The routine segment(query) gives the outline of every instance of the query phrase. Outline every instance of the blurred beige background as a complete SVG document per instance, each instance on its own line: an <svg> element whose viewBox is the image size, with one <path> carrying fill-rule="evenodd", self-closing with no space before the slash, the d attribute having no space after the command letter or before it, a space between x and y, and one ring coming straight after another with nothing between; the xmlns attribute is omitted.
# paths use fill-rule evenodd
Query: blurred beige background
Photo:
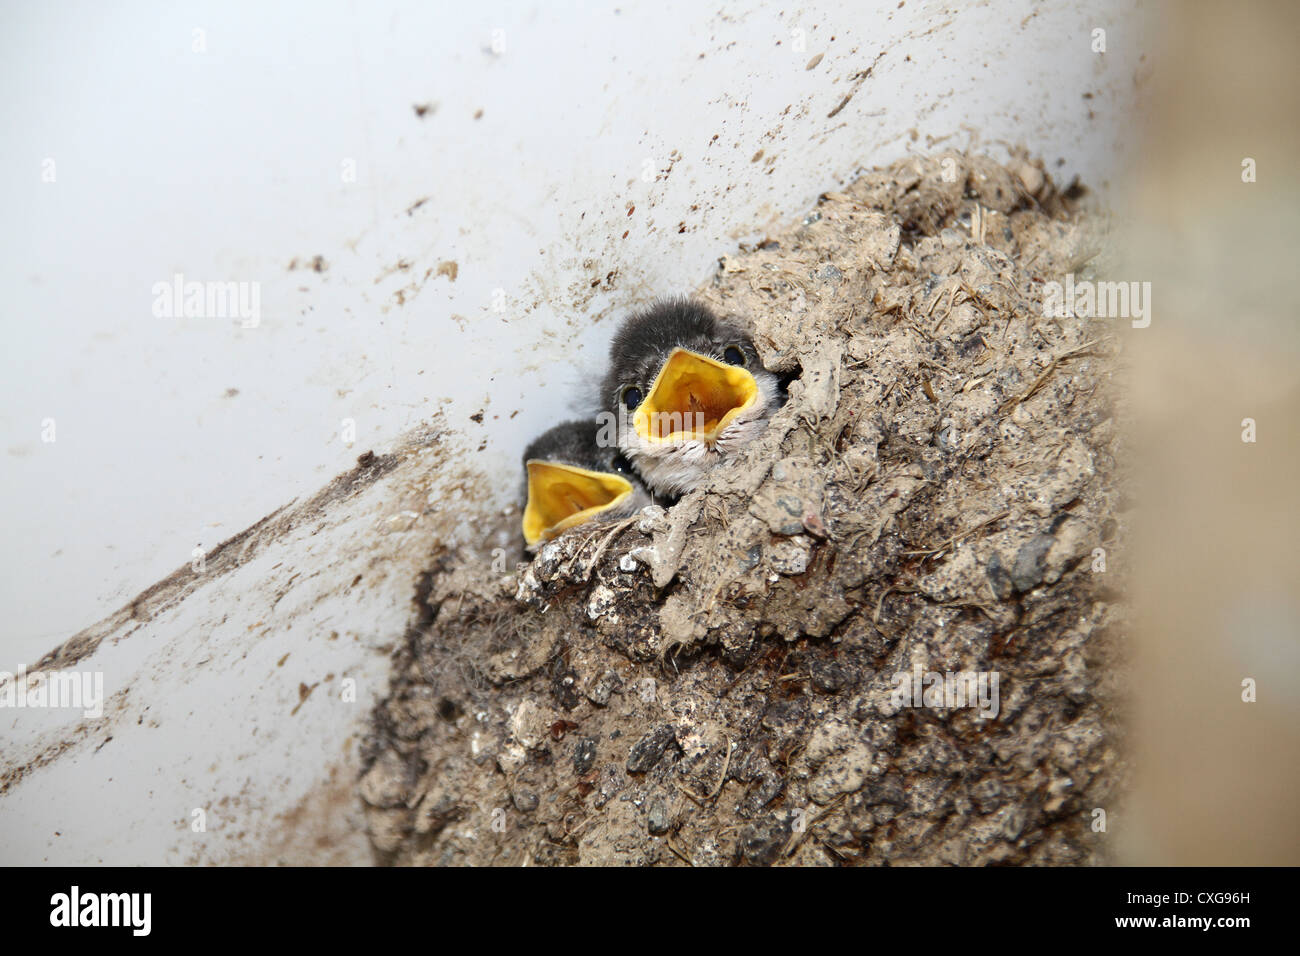
<svg viewBox="0 0 1300 956"><path fill-rule="evenodd" d="M1122 278L1152 281L1153 323L1126 333L1135 419L1134 546L1130 586L1135 605L1132 743L1136 793L1109 821L1123 862L1137 864L1294 864L1300 861L1296 806L1300 777L1300 571L1296 496L1300 488L1300 342L1294 286L1300 222L1300 98L1296 58L1300 9L1287 3L1175 3L1162 8L1161 46L1147 80L1147 126L1132 131L1146 143L1120 215L1132 218ZM1257 702L1241 701L1246 678L1257 682ZM1242 162L1255 160L1257 182L1242 182ZM1243 442L1244 418L1255 420L1256 442Z"/></svg>

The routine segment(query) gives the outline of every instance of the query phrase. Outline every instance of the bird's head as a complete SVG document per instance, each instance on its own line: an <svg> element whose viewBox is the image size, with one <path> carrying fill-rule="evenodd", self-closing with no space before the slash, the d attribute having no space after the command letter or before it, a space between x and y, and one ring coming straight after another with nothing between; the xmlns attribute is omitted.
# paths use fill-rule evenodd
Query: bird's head
<svg viewBox="0 0 1300 956"><path fill-rule="evenodd" d="M524 451L526 502L522 522L522 532L530 551L568 529L594 519L627 517L653 501L617 446L599 441L597 422L571 421L553 427L533 441Z"/></svg>
<svg viewBox="0 0 1300 956"><path fill-rule="evenodd" d="M716 318L706 307L689 299L662 300L630 318L615 336L611 348L611 367L604 384L604 405L618 420L618 444L653 491L678 495L696 486L712 467L756 435L780 402L780 386L777 376L763 367L751 338L744 330Z"/></svg>

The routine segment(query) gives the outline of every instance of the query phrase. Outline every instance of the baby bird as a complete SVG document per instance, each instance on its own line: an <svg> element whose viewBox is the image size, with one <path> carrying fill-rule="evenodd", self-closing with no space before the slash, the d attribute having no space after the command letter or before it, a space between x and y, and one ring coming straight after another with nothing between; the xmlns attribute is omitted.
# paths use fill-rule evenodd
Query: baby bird
<svg viewBox="0 0 1300 956"><path fill-rule="evenodd" d="M615 425L618 445L652 492L676 496L696 488L714 467L760 433L782 400L779 376L763 368L750 336L744 330L716 318L706 306L685 298L663 299L629 318L611 342L611 366L603 386L604 417Z"/></svg>
<svg viewBox="0 0 1300 956"><path fill-rule="evenodd" d="M618 518L630 516L653 501L613 442L603 446L598 439L598 424L593 421L571 421L553 427L534 440L524 451L527 501L522 520L522 531L529 550L534 551L544 542L573 527L595 518Z"/></svg>

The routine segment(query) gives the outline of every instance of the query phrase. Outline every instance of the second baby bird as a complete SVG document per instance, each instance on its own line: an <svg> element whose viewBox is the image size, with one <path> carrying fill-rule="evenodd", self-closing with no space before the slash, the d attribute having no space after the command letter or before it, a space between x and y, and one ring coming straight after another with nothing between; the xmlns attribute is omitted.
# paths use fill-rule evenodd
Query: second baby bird
<svg viewBox="0 0 1300 956"><path fill-rule="evenodd" d="M653 501L616 446L601 446L598 440L598 424L593 421L569 421L551 428L532 442L524 451L527 497L522 522L522 530L528 549L534 550L547 540L570 528L594 519L628 517Z"/></svg>

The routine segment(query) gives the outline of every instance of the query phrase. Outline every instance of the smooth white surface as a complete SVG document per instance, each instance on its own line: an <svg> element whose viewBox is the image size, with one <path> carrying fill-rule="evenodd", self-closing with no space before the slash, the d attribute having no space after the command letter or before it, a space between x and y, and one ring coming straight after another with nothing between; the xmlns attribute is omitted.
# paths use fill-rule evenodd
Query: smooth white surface
<svg viewBox="0 0 1300 956"><path fill-rule="evenodd" d="M386 448L441 409L485 479L465 514L499 508L516 494L518 452L544 426L583 407L617 317L658 294L690 290L741 240L802 214L821 192L904 153L1021 142L1046 158L1060 181L1077 174L1102 191L1125 159L1141 84L1142 33L1131 3L950 5L890 2L802 4L624 3L593 13L569 5L475 4L7 5L0 37L1 206L6 212L0 255L5 337L0 378L0 498L5 502L0 671L28 664L190 559L350 467L362 451ZM292 805L338 762L337 727L286 721L283 691L237 706L214 673L186 669L220 626L246 632L265 615L252 569L207 584L202 605L147 624L115 646L117 687L133 683L135 699L203 693L154 744L116 740L112 761L77 749L0 799L0 837L22 861L185 859L167 840L143 841L138 852L105 837L107 822L163 812L135 791L170 794L167 813L192 803L179 781L208 793L235 787L212 758L255 732L273 754L313 754L289 776L257 761L238 782L265 813ZM236 319L154 318L152 286L180 272L190 279L259 282L261 325L245 330ZM326 586L297 638L287 622L278 639L291 651L321 622L395 639L408 608L410 580L393 574L358 604L333 604ZM48 836L74 810L66 786L127 779L103 818L85 811L75 844ZM10 761L57 731L5 719L0 726ZM236 678L254 686L279 678L249 646ZM285 558L306 574L325 561L300 542ZM1091 52L1093 28L1107 29L1107 54ZM374 680L366 693L378 694L380 667L352 658ZM342 419L356 420L355 444L340 440ZM41 442L44 418L56 419L57 441ZM41 182L44 160L54 159L57 181ZM300 267L319 254L329 265L322 273ZM456 262L456 281L436 272L442 262Z"/></svg>

